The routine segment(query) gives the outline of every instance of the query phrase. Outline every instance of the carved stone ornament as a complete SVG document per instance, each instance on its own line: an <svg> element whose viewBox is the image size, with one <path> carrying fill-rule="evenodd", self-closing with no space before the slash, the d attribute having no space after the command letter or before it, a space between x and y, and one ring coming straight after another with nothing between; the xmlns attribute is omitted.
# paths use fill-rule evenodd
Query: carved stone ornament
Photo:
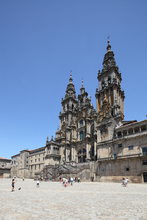
<svg viewBox="0 0 147 220"><path fill-rule="evenodd" d="M99 113L98 118L98 122L101 122L107 118L109 118L111 115L111 107L107 100L107 99L105 95L102 107L100 112Z"/></svg>

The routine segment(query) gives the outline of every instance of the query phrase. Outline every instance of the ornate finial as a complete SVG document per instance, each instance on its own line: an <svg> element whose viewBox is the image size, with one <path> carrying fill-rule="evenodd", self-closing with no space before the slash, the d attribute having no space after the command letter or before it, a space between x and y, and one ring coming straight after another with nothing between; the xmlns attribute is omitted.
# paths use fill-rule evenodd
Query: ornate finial
<svg viewBox="0 0 147 220"><path fill-rule="evenodd" d="M48 135L46 139L46 145L49 141Z"/></svg>
<svg viewBox="0 0 147 220"><path fill-rule="evenodd" d="M69 81L72 82L73 81L72 78L72 69L70 72L70 76Z"/></svg>
<svg viewBox="0 0 147 220"><path fill-rule="evenodd" d="M84 81L82 79L82 84L81 88L84 88Z"/></svg>
<svg viewBox="0 0 147 220"><path fill-rule="evenodd" d="M72 71L71 69L70 74L69 83L72 83L73 82L72 75Z"/></svg>
<svg viewBox="0 0 147 220"><path fill-rule="evenodd" d="M82 84L80 90L82 95L83 93L84 95L85 90L84 86L84 82L82 78Z"/></svg>
<svg viewBox="0 0 147 220"><path fill-rule="evenodd" d="M107 51L110 51L111 49L110 40L110 36L108 36L107 39L107 45L108 43L107 47Z"/></svg>
<svg viewBox="0 0 147 220"><path fill-rule="evenodd" d="M53 141L53 135L51 138L51 141Z"/></svg>

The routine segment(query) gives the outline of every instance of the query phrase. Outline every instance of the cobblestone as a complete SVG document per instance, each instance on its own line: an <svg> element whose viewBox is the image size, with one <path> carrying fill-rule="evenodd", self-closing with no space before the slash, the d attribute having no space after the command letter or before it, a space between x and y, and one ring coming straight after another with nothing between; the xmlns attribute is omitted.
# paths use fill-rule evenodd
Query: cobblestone
<svg viewBox="0 0 147 220"><path fill-rule="evenodd" d="M61 183L57 182L41 182L39 188L36 187L36 182L32 180L27 180L23 181L18 179L15 185L15 191L11 192L11 179L0 179L0 220L147 220L147 184L129 184L128 187L123 187L118 183L92 183L88 182L80 183L75 183L73 186L63 187ZM21 190L17 189L21 186Z"/></svg>

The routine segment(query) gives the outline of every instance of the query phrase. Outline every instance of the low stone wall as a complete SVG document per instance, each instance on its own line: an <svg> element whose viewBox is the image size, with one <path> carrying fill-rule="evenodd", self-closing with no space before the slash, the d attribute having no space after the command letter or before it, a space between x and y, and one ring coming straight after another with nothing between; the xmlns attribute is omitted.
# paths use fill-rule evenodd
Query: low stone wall
<svg viewBox="0 0 147 220"><path fill-rule="evenodd" d="M142 183L142 177L140 176L105 176L99 177L101 176L96 176L96 177L95 181L102 182L120 182L121 183L122 182L122 178L128 178L130 183Z"/></svg>
<svg viewBox="0 0 147 220"><path fill-rule="evenodd" d="M3 178L10 178L10 173L4 173L3 176Z"/></svg>

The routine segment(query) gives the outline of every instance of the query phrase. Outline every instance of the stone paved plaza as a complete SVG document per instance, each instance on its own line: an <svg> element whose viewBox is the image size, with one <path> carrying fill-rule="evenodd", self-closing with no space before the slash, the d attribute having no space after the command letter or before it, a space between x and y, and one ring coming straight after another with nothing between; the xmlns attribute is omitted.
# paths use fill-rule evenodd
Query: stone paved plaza
<svg viewBox="0 0 147 220"><path fill-rule="evenodd" d="M120 183L92 183L88 182L80 183L76 183L72 186L68 186L67 188L63 187L61 183L57 182L41 182L39 188L36 187L36 182L33 180L27 180L23 181L18 179L15 185L16 189L14 192L11 192L11 179L0 179L0 220L147 220L147 184L129 184L128 187L122 187ZM20 186L22 190L17 190Z"/></svg>

